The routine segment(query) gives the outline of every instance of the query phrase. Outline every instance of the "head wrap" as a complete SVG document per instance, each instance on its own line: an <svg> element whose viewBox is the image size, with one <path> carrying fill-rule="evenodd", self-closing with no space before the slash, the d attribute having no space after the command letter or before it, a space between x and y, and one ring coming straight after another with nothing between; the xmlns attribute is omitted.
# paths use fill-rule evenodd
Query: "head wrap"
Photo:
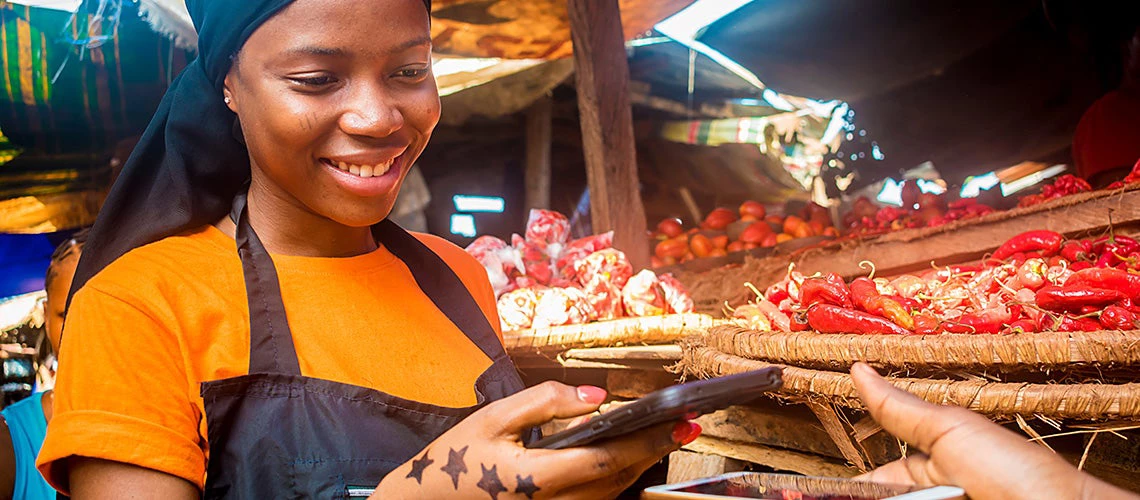
<svg viewBox="0 0 1140 500"><path fill-rule="evenodd" d="M223 84L235 55L253 32L268 19L290 4L294 0L186 0L188 9L198 33L198 55L172 83L155 114L120 174L96 220L78 266L69 298L99 271L130 250L199 226L213 223L229 213L234 196L244 188L250 177L248 150L234 135L235 114L223 103ZM431 0L423 0L429 12Z"/></svg>

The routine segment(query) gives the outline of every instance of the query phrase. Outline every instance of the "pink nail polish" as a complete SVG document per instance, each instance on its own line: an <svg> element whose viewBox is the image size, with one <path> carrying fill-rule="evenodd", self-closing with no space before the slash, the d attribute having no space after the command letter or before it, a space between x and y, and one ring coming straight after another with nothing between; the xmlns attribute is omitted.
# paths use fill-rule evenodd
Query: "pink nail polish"
<svg viewBox="0 0 1140 500"><path fill-rule="evenodd" d="M685 439L681 441L681 445L685 445L689 444L698 438L701 434L703 429L700 425L692 422L689 423L689 432Z"/></svg>
<svg viewBox="0 0 1140 500"><path fill-rule="evenodd" d="M605 399L608 393L603 389L598 387L582 385L577 388L578 398L585 403L594 404L601 404Z"/></svg>

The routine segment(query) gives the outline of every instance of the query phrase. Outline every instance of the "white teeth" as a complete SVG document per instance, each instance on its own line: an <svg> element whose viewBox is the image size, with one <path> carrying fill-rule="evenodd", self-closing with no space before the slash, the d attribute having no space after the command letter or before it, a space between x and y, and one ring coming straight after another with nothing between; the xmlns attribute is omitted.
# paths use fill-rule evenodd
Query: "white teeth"
<svg viewBox="0 0 1140 500"><path fill-rule="evenodd" d="M359 176L363 178L378 177L387 173L395 162L395 158L385 163L374 165L356 165L340 161L329 161L335 166L341 170Z"/></svg>

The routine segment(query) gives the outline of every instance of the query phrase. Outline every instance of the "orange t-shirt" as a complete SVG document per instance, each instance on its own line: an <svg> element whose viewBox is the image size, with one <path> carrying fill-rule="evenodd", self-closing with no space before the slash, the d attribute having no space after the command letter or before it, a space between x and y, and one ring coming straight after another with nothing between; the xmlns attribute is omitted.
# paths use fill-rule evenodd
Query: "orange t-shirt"
<svg viewBox="0 0 1140 500"><path fill-rule="evenodd" d="M130 251L99 273L77 293L70 308L55 391L54 415L38 460L39 469L54 487L66 492L66 457L81 456L127 463L168 473L204 487L208 445L200 383L247 374L249 361L249 316L242 269L234 241L212 225ZM407 266L384 248L351 258L324 258L272 255L302 375L373 388L402 398L441 406L463 407L475 404L474 382L491 362L420 290ZM435 236L415 235L450 266L469 289L496 332L500 333L493 292L483 267L461 249Z"/></svg>

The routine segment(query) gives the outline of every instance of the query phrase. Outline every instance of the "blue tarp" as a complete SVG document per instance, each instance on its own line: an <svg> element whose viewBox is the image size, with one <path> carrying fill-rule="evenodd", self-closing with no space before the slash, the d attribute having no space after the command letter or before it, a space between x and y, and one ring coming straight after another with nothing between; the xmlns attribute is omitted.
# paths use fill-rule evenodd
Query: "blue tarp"
<svg viewBox="0 0 1140 500"><path fill-rule="evenodd" d="M70 233L60 233L25 235L21 234L0 234L0 297L9 297L44 289L44 279L51 255L58 243L70 237Z"/></svg>

